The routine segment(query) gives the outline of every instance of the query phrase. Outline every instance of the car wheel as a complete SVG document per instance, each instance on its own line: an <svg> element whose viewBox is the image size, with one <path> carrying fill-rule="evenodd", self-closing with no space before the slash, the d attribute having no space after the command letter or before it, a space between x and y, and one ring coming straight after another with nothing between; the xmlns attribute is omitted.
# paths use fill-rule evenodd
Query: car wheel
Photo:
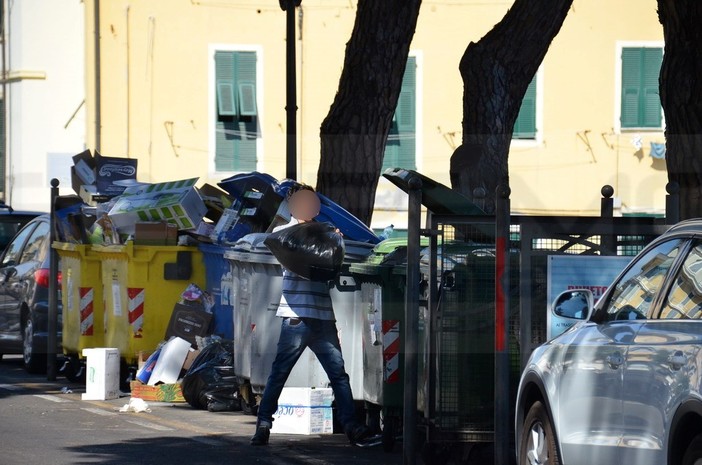
<svg viewBox="0 0 702 465"><path fill-rule="evenodd" d="M682 465L702 465L702 434L695 436L691 442L686 451L682 461Z"/></svg>
<svg viewBox="0 0 702 465"><path fill-rule="evenodd" d="M537 402L532 405L529 411L522 427L521 442L520 440L518 461L519 465L559 465L560 461L556 444L555 436L550 418L544 406L541 402Z"/></svg>
<svg viewBox="0 0 702 465"><path fill-rule="evenodd" d="M47 361L45 354L38 353L37 348L37 343L34 336L34 327L31 315L26 321L23 333L23 359L25 369L30 373L46 373Z"/></svg>

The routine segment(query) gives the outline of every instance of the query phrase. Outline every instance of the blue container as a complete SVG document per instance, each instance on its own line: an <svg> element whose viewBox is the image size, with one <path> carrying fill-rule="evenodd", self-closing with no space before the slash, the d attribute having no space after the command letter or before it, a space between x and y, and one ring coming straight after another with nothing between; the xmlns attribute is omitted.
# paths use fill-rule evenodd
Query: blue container
<svg viewBox="0 0 702 465"><path fill-rule="evenodd" d="M233 285L231 272L229 262L223 257L228 248L216 245L208 244L200 244L199 248L203 254L206 276L206 289L212 296L215 302L213 312L213 333L226 339L233 339L234 332L233 325Z"/></svg>
<svg viewBox="0 0 702 465"><path fill-rule="evenodd" d="M343 234L345 239L372 244L376 244L381 241L376 234L362 222L338 204L322 194L317 193L321 203L320 214L314 219L317 221L330 223L337 227ZM288 180L284 180L279 183L278 193L285 198L289 189L294 185L294 181Z"/></svg>

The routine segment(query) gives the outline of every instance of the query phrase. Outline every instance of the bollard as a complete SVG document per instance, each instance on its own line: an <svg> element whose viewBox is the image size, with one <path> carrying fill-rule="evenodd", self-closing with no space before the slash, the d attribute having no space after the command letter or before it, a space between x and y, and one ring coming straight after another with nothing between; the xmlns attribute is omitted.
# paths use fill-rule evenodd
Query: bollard
<svg viewBox="0 0 702 465"><path fill-rule="evenodd" d="M405 358L404 362L405 384L403 404L403 465L416 465L417 407L418 359L419 295L420 273L420 242L422 187L422 181L417 177L412 177L408 182L409 191L408 212L407 270L406 281L405 308L405 345L404 350Z"/></svg>
<svg viewBox="0 0 702 465"><path fill-rule="evenodd" d="M671 225L680 221L680 214L679 193L680 187L677 182L669 182L666 186L667 195L666 196L666 224Z"/></svg>
<svg viewBox="0 0 702 465"><path fill-rule="evenodd" d="M59 191L59 180L55 178L51 180L50 201L50 224L49 247L50 259L49 282L48 311L48 320L47 329L48 333L47 342L47 381L55 381L57 373L57 356L56 349L58 342L57 334L58 328L58 256L56 251L52 246L56 239L56 225L55 206Z"/></svg>
<svg viewBox="0 0 702 465"><path fill-rule="evenodd" d="M509 278L510 228L510 188L506 185L499 185L496 191L495 227L496 231L495 292L495 360L494 383L495 387L494 400L495 450L494 461L495 465L503 465L510 462L509 446L510 442L510 397L508 324L509 320L509 301L510 283Z"/></svg>

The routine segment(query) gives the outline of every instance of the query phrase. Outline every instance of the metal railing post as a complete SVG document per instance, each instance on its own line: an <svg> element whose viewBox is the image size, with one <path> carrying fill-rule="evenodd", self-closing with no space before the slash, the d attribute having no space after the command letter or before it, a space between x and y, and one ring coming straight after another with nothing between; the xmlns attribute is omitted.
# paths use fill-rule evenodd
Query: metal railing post
<svg viewBox="0 0 702 465"><path fill-rule="evenodd" d="M614 193L614 188L610 185L606 185L601 188L601 218L613 218L614 214L614 201L613 197ZM605 234L601 236L601 244L604 255L616 255L616 236L613 234Z"/></svg>
<svg viewBox="0 0 702 465"><path fill-rule="evenodd" d="M680 215L679 192L680 188L678 183L674 182L668 182L666 186L667 195L666 196L666 224L672 225L680 221Z"/></svg>
<svg viewBox="0 0 702 465"><path fill-rule="evenodd" d="M58 257L57 252L53 248L53 244L56 239L56 201L59 191L59 181L55 178L51 180L50 201L50 232L49 249L50 257L48 311L48 317L47 358L47 380L52 381L56 381L57 369L58 321Z"/></svg>
<svg viewBox="0 0 702 465"><path fill-rule="evenodd" d="M405 380L403 406L403 464L408 465L416 464L417 453L416 449L417 441L417 398L418 376L418 338L419 316L420 250L422 183L419 177L412 177L408 182L409 191L408 208L408 233L406 289L405 299L404 350L404 372Z"/></svg>
<svg viewBox="0 0 702 465"><path fill-rule="evenodd" d="M495 300L495 338L494 405L495 449L494 464L499 465L510 463L510 405L509 340L508 335L510 300L510 205L510 188L506 185L499 185L496 191L495 227L496 231Z"/></svg>

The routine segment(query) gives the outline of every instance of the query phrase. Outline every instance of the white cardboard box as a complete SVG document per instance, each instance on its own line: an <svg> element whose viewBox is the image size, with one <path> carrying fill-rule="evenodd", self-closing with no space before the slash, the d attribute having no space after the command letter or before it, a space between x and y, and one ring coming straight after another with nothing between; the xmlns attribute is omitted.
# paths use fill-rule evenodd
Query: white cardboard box
<svg viewBox="0 0 702 465"><path fill-rule="evenodd" d="M331 388L311 388L285 387L278 401L278 409L273 416L274 420L271 433L278 434L299 434L303 435L324 434L333 434L333 417L331 405L333 398L333 392Z"/></svg>
<svg viewBox="0 0 702 465"><path fill-rule="evenodd" d="M119 397L120 354L118 349L114 348L87 348L82 350L83 356L86 357L86 391L82 396L82 400L104 400L115 399Z"/></svg>

